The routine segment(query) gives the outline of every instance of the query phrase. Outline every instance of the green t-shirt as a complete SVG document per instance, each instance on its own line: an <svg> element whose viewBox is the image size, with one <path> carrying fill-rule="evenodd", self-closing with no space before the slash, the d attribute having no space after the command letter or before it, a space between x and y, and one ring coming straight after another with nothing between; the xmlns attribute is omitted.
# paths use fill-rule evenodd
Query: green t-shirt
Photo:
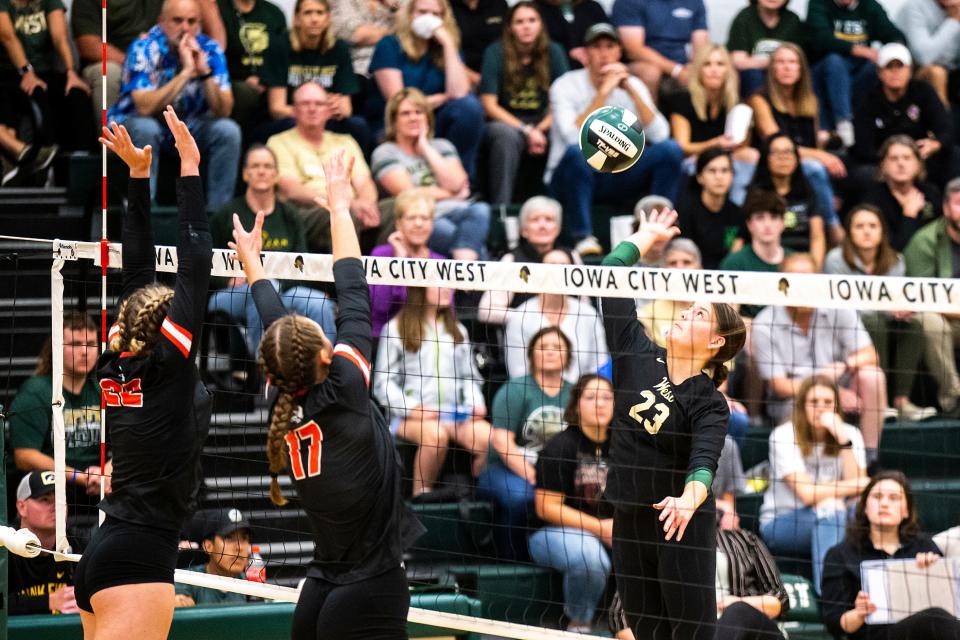
<svg viewBox="0 0 960 640"><path fill-rule="evenodd" d="M542 119L549 108L548 88L544 90L537 87L532 64L524 67L525 83L522 90L514 92L509 89L504 77L505 69L502 42L495 42L488 47L484 54L478 94L496 94L500 106L524 122L533 124ZM551 83L568 70L567 56L558 44L550 42L549 55L550 79Z"/></svg>
<svg viewBox="0 0 960 640"><path fill-rule="evenodd" d="M305 232L301 218L290 206L278 200L272 213L265 217L262 231L263 251L306 252ZM257 215L250 208L244 196L240 195L213 214L210 219L211 234L214 248L227 248L227 243L232 240L233 223L232 219L233 213L237 214L244 228L251 228Z"/></svg>
<svg viewBox="0 0 960 640"><path fill-rule="evenodd" d="M17 36L23 47L27 59L37 72L44 72L56 69L58 57L51 38L47 17L49 13L56 11L65 11L65 7L61 0L0 0L0 10L9 14ZM8 71L15 69L5 47L0 46L0 70Z"/></svg>
<svg viewBox="0 0 960 640"><path fill-rule="evenodd" d="M244 604L248 601L243 594L196 586L176 583L175 588L176 594L185 595L190 596L196 605L200 606L207 605ZM207 573L205 565L191 567L187 570L203 573ZM241 579L245 579L243 573L233 577Z"/></svg>
<svg viewBox="0 0 960 640"><path fill-rule="evenodd" d="M755 272L778 272L780 265L768 263L757 256L751 244L747 244L744 248L735 253L730 254L723 259L719 266L720 270ZM764 307L756 305L741 305L740 315L753 319ZM789 249L784 248L784 258L794 252Z"/></svg>
<svg viewBox="0 0 960 640"><path fill-rule="evenodd" d="M48 456L53 456L52 430L52 377L48 376L32 376L24 382L11 405L10 431L11 449L35 449ZM66 438L66 464L71 467L83 469L100 462L100 419L101 397L94 379L88 379L80 394L76 395L64 390L64 419Z"/></svg>
<svg viewBox="0 0 960 640"><path fill-rule="evenodd" d="M257 0L250 12L242 13L237 10L231 0L218 0L219 9L224 23L227 35L227 47L225 52L230 79L235 82L242 81L251 76L260 76L267 51L278 48L283 48L288 40L285 16L280 8L267 0Z"/></svg>
<svg viewBox="0 0 960 640"><path fill-rule="evenodd" d="M513 433L517 444L529 454L528 459L531 463L535 462L535 456L552 437L564 429L563 415L572 385L564 381L559 394L552 397L546 394L531 375L511 379L499 389L494 399L491 415L493 427L506 429ZM491 447L488 454L488 464L503 465L498 453Z"/></svg>
<svg viewBox="0 0 960 640"><path fill-rule="evenodd" d="M146 32L156 24L161 11L163 0L109 0L109 8L107 14L107 38L109 43L125 52L130 44L142 33ZM82 35L101 35L101 0L73 0L71 7L71 25L74 37Z"/></svg>
<svg viewBox="0 0 960 640"><path fill-rule="evenodd" d="M796 14L786 9L781 13L781 17L777 25L772 29L767 27L761 20L756 6L751 5L740 11L731 23L727 47L731 51L743 51L752 56L770 57L783 41L802 45L804 37L802 23Z"/></svg>
<svg viewBox="0 0 960 640"><path fill-rule="evenodd" d="M359 91L359 82L353 70L348 43L338 39L329 51L322 53L315 49L294 51L287 40L284 47L271 48L267 53L260 81L269 87L288 86L288 101L292 102L293 91L305 82L312 80L318 83L329 92L345 95L353 95Z"/></svg>

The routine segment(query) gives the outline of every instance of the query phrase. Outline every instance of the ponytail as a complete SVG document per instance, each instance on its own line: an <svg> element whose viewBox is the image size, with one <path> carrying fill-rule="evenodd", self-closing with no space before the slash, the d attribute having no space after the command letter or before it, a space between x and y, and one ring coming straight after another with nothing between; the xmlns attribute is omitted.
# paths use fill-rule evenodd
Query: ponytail
<svg viewBox="0 0 960 640"><path fill-rule="evenodd" d="M712 303L718 336L724 337L724 343L707 363L703 369L710 371L710 378L717 389L728 379L729 371L725 364L736 356L744 346L746 339L746 327L741 317L730 305L723 303Z"/></svg>

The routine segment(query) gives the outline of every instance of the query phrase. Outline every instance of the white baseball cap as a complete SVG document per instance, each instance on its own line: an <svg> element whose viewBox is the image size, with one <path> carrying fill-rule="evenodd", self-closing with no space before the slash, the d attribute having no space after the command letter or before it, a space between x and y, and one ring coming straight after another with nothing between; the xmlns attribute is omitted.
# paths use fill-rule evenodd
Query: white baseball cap
<svg viewBox="0 0 960 640"><path fill-rule="evenodd" d="M907 66L912 66L912 57L908 48L904 45L900 43L887 43L881 47L879 51L877 64L879 68L884 68L894 61L898 61Z"/></svg>

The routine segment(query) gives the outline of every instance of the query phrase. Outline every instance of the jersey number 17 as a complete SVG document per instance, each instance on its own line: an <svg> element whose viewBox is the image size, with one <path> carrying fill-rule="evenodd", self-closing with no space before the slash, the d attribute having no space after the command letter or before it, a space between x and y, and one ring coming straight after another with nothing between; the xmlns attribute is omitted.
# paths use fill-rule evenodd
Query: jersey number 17
<svg viewBox="0 0 960 640"><path fill-rule="evenodd" d="M319 475L321 468L321 455L323 435L319 426L315 421L310 421L286 434L285 439L287 443L289 452L292 472L295 480L301 480ZM305 447L307 454L305 462L301 451Z"/></svg>

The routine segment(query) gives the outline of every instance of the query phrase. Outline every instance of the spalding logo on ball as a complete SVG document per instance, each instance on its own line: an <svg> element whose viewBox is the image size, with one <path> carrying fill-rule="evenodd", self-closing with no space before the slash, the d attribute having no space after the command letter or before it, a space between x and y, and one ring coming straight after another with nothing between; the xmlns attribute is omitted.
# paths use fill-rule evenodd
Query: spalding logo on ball
<svg viewBox="0 0 960 640"><path fill-rule="evenodd" d="M606 106L598 109L587 116L580 128L579 144L581 152L590 166L600 172L615 173L625 171L635 164L644 150L645 136L641 123L635 114L622 108L613 106Z"/></svg>

